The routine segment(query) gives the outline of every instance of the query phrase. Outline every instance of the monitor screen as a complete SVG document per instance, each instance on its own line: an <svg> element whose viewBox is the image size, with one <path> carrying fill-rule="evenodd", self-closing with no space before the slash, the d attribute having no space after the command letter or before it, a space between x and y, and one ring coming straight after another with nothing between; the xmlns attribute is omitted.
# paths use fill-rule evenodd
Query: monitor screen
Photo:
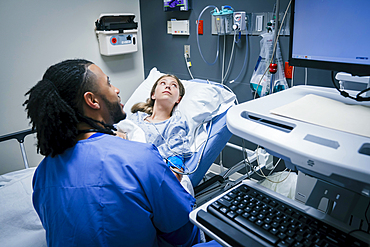
<svg viewBox="0 0 370 247"><path fill-rule="evenodd" d="M315 68L351 73L353 75L370 75L370 25L369 20L370 0L292 0L289 56L289 62L291 66Z"/></svg>

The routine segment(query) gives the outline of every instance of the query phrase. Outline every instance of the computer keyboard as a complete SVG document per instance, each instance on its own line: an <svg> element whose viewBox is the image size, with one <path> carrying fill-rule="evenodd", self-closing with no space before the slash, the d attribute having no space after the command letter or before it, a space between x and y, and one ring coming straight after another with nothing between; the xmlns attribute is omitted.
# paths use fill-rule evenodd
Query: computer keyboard
<svg viewBox="0 0 370 247"><path fill-rule="evenodd" d="M196 220L205 227L231 246L329 246L370 246L368 244L324 222L323 222L296 208L291 206L285 202L272 197L266 193L243 183L206 207L208 211L199 210L196 215Z"/></svg>

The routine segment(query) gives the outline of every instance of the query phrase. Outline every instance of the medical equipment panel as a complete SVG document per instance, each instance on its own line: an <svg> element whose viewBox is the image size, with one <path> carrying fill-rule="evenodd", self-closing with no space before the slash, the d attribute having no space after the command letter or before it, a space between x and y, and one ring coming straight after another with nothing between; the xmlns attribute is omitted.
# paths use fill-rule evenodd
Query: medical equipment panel
<svg viewBox="0 0 370 247"><path fill-rule="evenodd" d="M212 16L212 25L216 25L211 29L215 28L218 35L222 35L229 34L233 31L233 17L234 9L230 6L222 6L221 11L216 8L211 12Z"/></svg>
<svg viewBox="0 0 370 247"><path fill-rule="evenodd" d="M178 20L174 19L172 20L167 22L167 32L168 34L177 35L188 35L190 34L189 27L189 20Z"/></svg>
<svg viewBox="0 0 370 247"><path fill-rule="evenodd" d="M95 22L96 28L96 33L98 37L100 53L107 56L123 54L135 52L137 51L137 29L138 25L137 22L134 22L135 14L128 14L122 13L120 14L104 14L100 15L99 19Z"/></svg>

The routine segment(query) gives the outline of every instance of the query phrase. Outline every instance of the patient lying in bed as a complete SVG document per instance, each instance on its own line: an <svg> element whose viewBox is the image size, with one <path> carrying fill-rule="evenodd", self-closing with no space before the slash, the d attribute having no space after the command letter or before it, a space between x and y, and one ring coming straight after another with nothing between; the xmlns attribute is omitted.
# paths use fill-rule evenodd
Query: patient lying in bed
<svg viewBox="0 0 370 247"><path fill-rule="evenodd" d="M182 96L180 103L174 107L172 117L180 115L182 119L185 119L188 130L184 132L186 135L186 140L190 146L190 154L187 150L182 152L185 156L185 170L190 173L189 177L193 186L197 186L211 165L232 135L227 129L226 124L226 112L228 108L234 105L235 95L222 87L209 82L205 80L196 79L191 81L180 80L186 90L186 94ZM152 95L151 91L156 81L165 74L160 72L154 67L145 80L139 86L124 105L124 111L126 112L128 120L125 120L125 126L119 125L118 128L122 127L121 132L127 132L128 140L147 142L145 135L147 131L143 132L140 125L136 122L131 121L134 114L130 109L139 102L144 102ZM212 125L210 135L208 136L209 125ZM152 123L143 121L147 126ZM208 123L213 118L212 124ZM186 126L180 127L185 130Z"/></svg>
<svg viewBox="0 0 370 247"><path fill-rule="evenodd" d="M127 124L127 120L121 121L117 126L119 131L127 132L131 129L126 126L132 126L131 130L139 133L141 129L145 134L145 142L155 144L161 155L180 181L182 181L182 173L185 172L185 165L184 158L192 154L189 141L189 128L186 119L176 110L174 114L174 108L181 100L185 93L185 88L179 79L173 75L162 75L153 85L147 102L140 102L136 104L131 108L132 114L130 117L131 122ZM137 136L143 137L142 133ZM129 136L134 134L130 132Z"/></svg>

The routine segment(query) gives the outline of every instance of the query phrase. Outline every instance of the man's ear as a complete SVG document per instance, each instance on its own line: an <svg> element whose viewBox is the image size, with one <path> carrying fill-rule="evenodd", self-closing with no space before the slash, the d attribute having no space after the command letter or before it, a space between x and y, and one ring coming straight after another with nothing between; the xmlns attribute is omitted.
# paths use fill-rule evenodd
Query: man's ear
<svg viewBox="0 0 370 247"><path fill-rule="evenodd" d="M84 100L87 105L93 109L100 109L100 106L99 101L96 97L94 93L90 92L86 92L84 95Z"/></svg>

